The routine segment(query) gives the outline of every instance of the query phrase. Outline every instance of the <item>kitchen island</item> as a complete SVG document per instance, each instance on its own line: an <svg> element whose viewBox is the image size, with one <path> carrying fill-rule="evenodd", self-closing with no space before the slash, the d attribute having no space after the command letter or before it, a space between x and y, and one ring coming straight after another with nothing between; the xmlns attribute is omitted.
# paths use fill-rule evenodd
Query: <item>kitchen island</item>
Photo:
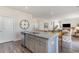
<svg viewBox="0 0 79 59"><path fill-rule="evenodd" d="M25 34L25 38L24 41L25 47L29 49L31 51L35 53L50 53L48 52L53 53L59 52L58 51L58 38L57 33L53 33L45 32L38 32L40 33L36 32L21 32Z"/></svg>

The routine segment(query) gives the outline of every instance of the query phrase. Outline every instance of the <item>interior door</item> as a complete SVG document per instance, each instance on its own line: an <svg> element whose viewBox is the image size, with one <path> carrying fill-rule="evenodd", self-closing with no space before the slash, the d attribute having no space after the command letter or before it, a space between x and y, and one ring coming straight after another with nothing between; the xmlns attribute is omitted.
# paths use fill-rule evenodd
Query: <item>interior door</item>
<svg viewBox="0 0 79 59"><path fill-rule="evenodd" d="M11 41L13 40L13 25L14 21L13 23L13 19L14 18L10 17L1 16L0 19L0 43Z"/></svg>
<svg viewBox="0 0 79 59"><path fill-rule="evenodd" d="M3 33L3 24L2 17L0 17L0 43L3 41L3 37L2 39Z"/></svg>

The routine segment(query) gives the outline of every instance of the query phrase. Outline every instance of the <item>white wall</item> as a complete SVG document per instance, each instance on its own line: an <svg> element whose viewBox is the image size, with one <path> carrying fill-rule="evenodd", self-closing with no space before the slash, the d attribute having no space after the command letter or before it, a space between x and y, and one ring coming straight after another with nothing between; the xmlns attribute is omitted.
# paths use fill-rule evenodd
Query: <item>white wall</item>
<svg viewBox="0 0 79 59"><path fill-rule="evenodd" d="M17 40L21 39L21 35L20 32L22 31L24 31L20 29L19 25L19 21L23 19L27 19L27 17L30 23L30 26L32 26L32 24L33 24L31 20L32 20L32 15L28 14L25 13L17 10L12 9L5 7L0 7L0 16L5 17L10 17L14 19L10 19L13 21L14 26L13 30L15 31L10 35L8 36L14 36L11 38L7 39L3 41L0 41L0 43L10 41L10 39L13 40ZM32 27L31 27L27 30L31 31L32 29ZM4 22L7 23L8 23L8 21ZM5 20L7 19L2 19ZM10 30L12 29L7 29ZM11 25L10 23L9 25ZM4 31L4 33L5 33L5 32ZM7 32L6 31L6 33L7 33ZM7 36L6 35L6 37L7 37ZM0 38L0 40L1 40L1 39ZM3 40L3 39L2 38L2 40Z"/></svg>
<svg viewBox="0 0 79 59"><path fill-rule="evenodd" d="M14 9L12 9L5 7L0 7L0 16L7 17L9 17L14 18L12 20L14 24L14 29L13 27L14 31L13 34L9 35L14 37L10 39L14 40L18 40L21 39L22 34L21 36L20 32L24 30L20 29L19 24L20 20L25 19L27 19L27 17L30 23L30 29L29 27L28 31L32 31L34 28L33 28L35 24L35 28L43 29L44 29L44 23L47 22L51 24L50 20L51 21L52 20L56 20L54 19L53 18L49 20L50 19L40 19L42 18L37 19L39 18L35 19L37 18L33 19L31 14L28 14ZM63 23L68 23L66 22L72 23L73 26L76 26L77 23L79 23L79 18L71 19L60 18L62 17L58 18L55 19L58 20L59 20ZM6 42L10 40L7 39L3 41L5 41ZM38 27L39 25L37 27L38 22L40 25L40 27ZM52 30L52 27L48 28ZM8 22L7 20L6 23L8 23ZM1 40L0 43L2 42ZM11 30L10 28L9 30ZM37 20L38 20L38 21L37 22ZM9 25L10 24L8 24L8 25ZM50 26L51 26L51 25L50 24ZM5 33L5 32L4 31L4 33Z"/></svg>

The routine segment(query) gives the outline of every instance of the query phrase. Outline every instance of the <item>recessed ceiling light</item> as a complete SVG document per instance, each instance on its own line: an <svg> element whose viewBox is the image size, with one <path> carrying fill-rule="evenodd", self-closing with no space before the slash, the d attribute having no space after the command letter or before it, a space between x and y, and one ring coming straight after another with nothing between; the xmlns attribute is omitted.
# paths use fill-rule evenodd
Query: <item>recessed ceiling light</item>
<svg viewBox="0 0 79 59"><path fill-rule="evenodd" d="M49 13L52 15L55 13L53 12Z"/></svg>
<svg viewBox="0 0 79 59"><path fill-rule="evenodd" d="M28 9L27 5L26 7L25 5L25 9Z"/></svg>

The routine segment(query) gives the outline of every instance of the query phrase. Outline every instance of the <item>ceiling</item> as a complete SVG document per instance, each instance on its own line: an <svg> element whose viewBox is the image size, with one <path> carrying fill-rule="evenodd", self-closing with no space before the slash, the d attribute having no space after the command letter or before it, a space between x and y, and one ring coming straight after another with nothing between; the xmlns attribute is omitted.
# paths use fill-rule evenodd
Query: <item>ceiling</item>
<svg viewBox="0 0 79 59"><path fill-rule="evenodd" d="M22 6L10 6L9 8L15 9L23 12L32 14L34 17L44 18L47 19L45 18L57 17L70 14L75 14L73 13L79 14L79 7L75 6L26 6L28 7Z"/></svg>

